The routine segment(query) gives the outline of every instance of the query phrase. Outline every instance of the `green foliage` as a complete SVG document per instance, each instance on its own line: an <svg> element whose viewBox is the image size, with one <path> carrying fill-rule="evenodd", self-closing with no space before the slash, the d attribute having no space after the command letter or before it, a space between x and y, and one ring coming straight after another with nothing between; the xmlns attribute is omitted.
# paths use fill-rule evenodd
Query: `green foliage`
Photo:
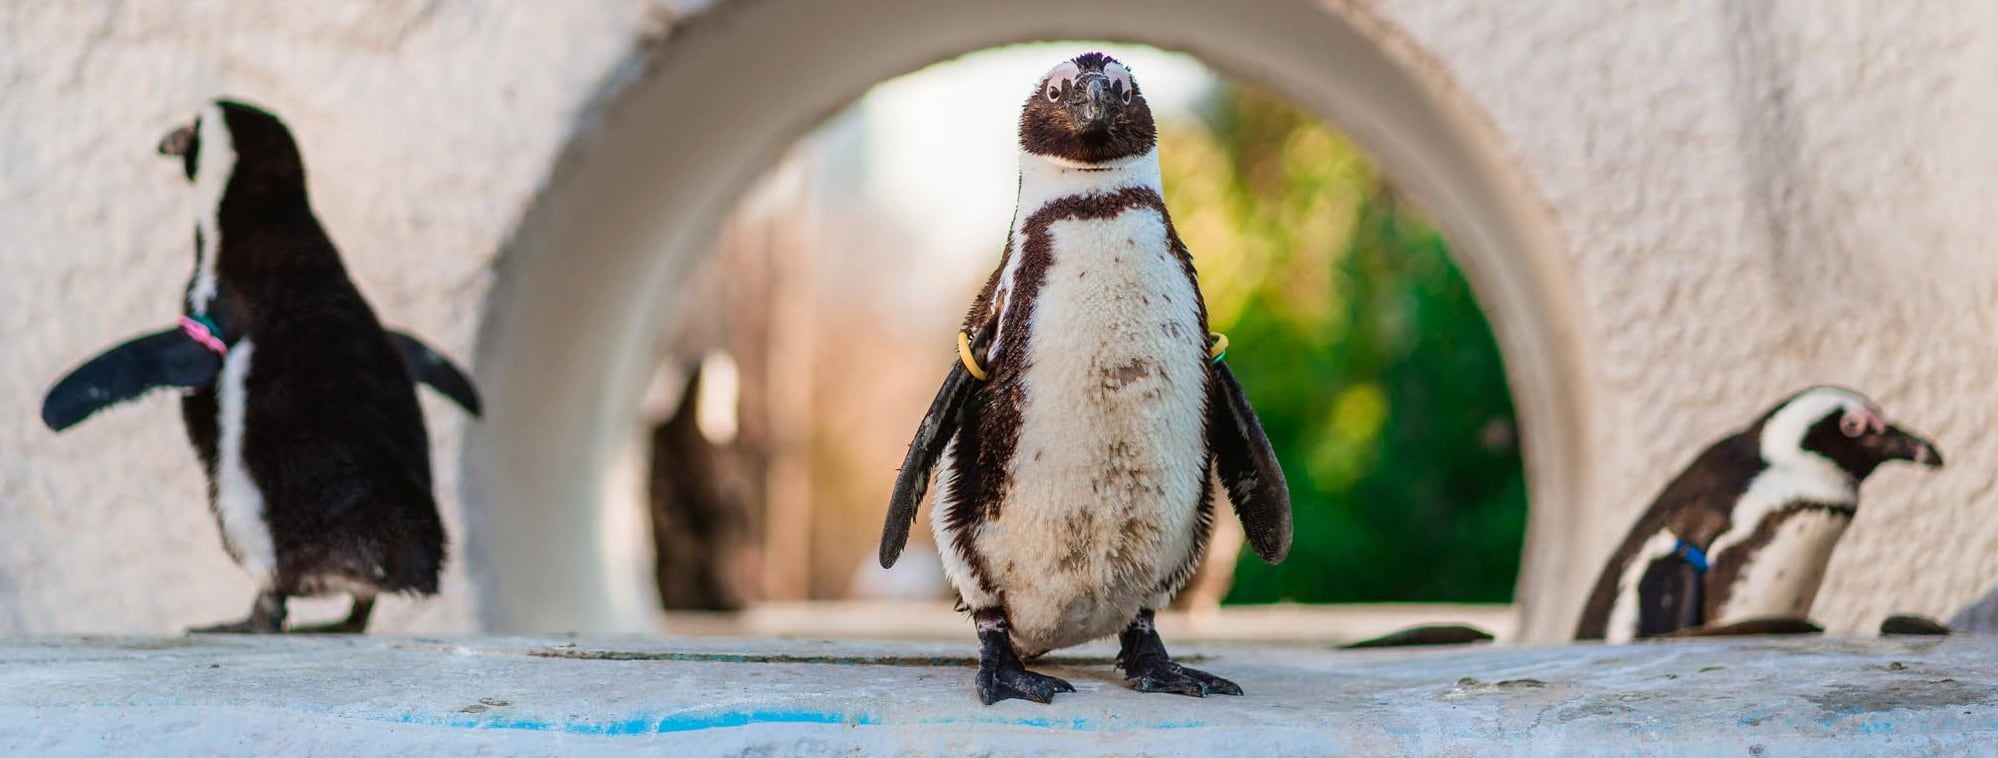
<svg viewBox="0 0 1998 758"><path fill-rule="evenodd" d="M1167 197L1179 232L1196 256L1214 327L1232 338L1229 361L1257 407L1289 478L1296 518L1296 541L1287 563L1272 568L1245 551L1228 602L1505 601L1511 597L1524 530L1526 499L1511 402L1498 347L1465 279L1450 260L1444 238L1425 219L1405 208L1363 155L1337 133L1284 101L1246 88L1225 90L1206 124L1168 124L1161 152Z"/></svg>

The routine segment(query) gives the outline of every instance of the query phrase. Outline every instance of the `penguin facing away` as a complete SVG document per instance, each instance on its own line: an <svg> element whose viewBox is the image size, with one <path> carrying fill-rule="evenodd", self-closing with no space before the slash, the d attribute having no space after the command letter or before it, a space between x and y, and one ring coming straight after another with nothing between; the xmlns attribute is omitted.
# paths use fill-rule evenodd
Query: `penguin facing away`
<svg viewBox="0 0 1998 758"><path fill-rule="evenodd" d="M1660 635L1815 632L1818 628L1806 620L1833 550L1857 511L1859 485L1883 463L1900 460L1939 468L1943 461L1932 442L1888 422L1876 404L1850 389L1822 386L1802 390L1761 415L1752 425L1708 447L1661 492L1606 563L1578 623L1576 638L1620 641Z"/></svg>
<svg viewBox="0 0 1998 758"><path fill-rule="evenodd" d="M162 388L181 388L183 421L207 477L210 505L230 555L256 578L259 588L247 619L193 631L269 633L284 630L287 597L348 593L353 602L347 619L330 625L293 631L364 632L378 593L435 594L447 542L433 497L427 434L411 382L429 383L476 416L480 399L465 374L420 340L384 329L350 278L308 203L302 160L287 127L272 114L243 102L215 100L190 124L164 138L158 151L177 158L198 197L194 270L179 326L132 339L83 364L60 380L46 396L41 416L50 429L62 431L104 408Z"/></svg>
<svg viewBox="0 0 1998 758"><path fill-rule="evenodd" d="M1231 501L1258 556L1275 564L1291 544L1291 516L1285 480L1257 417L1210 337L1190 253L1176 236L1162 198L1154 122L1142 93L1126 66L1097 52L1062 62L1041 79L1021 112L1019 200L1004 256L966 315L959 356L914 436L891 498L881 545L881 565L895 563L933 471L938 484L931 521L948 577L974 620L981 649L975 690L986 705L1010 697L1048 703L1055 693L1075 691L1066 681L1026 670L1022 659L1114 634L1120 638L1117 664L1134 690L1194 695L1242 693L1234 682L1172 662L1153 624L1154 614L1186 583L1202 551L1220 495Z"/></svg>

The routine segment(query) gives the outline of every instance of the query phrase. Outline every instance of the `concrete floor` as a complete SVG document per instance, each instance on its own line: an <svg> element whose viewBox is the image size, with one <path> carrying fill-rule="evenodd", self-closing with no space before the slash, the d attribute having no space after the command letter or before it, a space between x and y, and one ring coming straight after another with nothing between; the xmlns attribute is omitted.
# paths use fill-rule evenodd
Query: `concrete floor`
<svg viewBox="0 0 1998 758"><path fill-rule="evenodd" d="M1037 668L1072 680L1078 690L1047 706L1016 701L981 707L971 693L971 643L788 640L515 638L208 638L57 638L0 640L0 753L11 755L152 754L297 755L404 754L1031 754L1054 753L1314 755L1344 753L1379 755L1607 753L1765 755L1998 754L1998 648L1988 639L1911 640L1759 639L1633 645L1339 652L1306 647L1190 645L1178 651L1191 663L1236 680L1249 695L1203 699L1129 692L1109 667L1110 646L1065 651Z"/></svg>
<svg viewBox="0 0 1998 758"><path fill-rule="evenodd" d="M1487 631L1502 641L1512 640L1518 614L1514 606L1503 604L1397 603L1236 605L1195 611L1165 610L1157 615L1158 628L1169 643L1213 642L1242 644L1307 645L1326 642L1349 642L1378 636L1415 625L1438 623L1465 624ZM966 614L949 602L842 600L835 601L759 602L737 612L669 611L664 620L664 633L676 637L823 637L853 639L960 642L966 639L972 628ZM341 603L329 617L336 620L347 608Z"/></svg>

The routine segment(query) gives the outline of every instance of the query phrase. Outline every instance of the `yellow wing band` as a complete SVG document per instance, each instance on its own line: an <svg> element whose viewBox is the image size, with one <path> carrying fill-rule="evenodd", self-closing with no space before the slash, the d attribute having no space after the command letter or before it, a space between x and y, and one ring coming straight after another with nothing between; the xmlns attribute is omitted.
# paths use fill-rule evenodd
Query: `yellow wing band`
<svg viewBox="0 0 1998 758"><path fill-rule="evenodd" d="M1210 349L1210 363L1218 363L1224 358L1229 345L1228 339L1226 335L1218 332L1210 332L1213 343Z"/></svg>
<svg viewBox="0 0 1998 758"><path fill-rule="evenodd" d="M961 330L957 336L957 345L960 358L964 366L973 377L981 381L988 380L988 374L977 362L973 355L969 335Z"/></svg>

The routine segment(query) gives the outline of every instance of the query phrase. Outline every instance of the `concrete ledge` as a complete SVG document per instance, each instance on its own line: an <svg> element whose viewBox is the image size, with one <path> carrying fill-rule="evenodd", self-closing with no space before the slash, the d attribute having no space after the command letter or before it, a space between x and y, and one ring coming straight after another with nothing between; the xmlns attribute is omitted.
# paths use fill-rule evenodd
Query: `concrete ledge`
<svg viewBox="0 0 1998 758"><path fill-rule="evenodd" d="M1164 610L1157 617L1158 628L1169 643L1218 642L1241 644L1307 645L1351 642L1426 623L1464 623L1493 633L1500 641L1514 641L1516 606L1494 604L1404 603L1232 605L1193 611ZM737 612L670 611L665 621L665 633L677 637L818 638L964 642L972 628L966 614L947 602L843 600L839 601L761 602Z"/></svg>
<svg viewBox="0 0 1998 758"><path fill-rule="evenodd" d="M1089 646L1044 660L1038 668L1070 679L1080 690L1048 706L1012 701L984 708L973 699L971 644L837 642L796 640L489 638L294 638L55 638L0 641L0 753L28 755L117 754L589 754L657 752L815 754L1100 752L1281 755L1338 753L1547 755L1559 752L1786 754L1964 753L1998 746L1998 657L1990 640L1742 640L1622 646L1502 647L1422 651L1339 652L1299 647L1195 645L1177 651L1244 685L1248 697L1198 699L1130 692L1109 666L1110 646Z"/></svg>

